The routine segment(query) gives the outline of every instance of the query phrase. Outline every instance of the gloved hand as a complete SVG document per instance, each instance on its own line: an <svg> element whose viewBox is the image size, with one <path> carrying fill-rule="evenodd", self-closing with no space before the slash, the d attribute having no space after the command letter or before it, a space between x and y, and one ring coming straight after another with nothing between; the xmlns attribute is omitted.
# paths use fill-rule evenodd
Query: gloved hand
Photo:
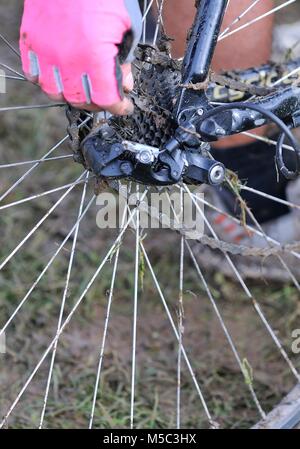
<svg viewBox="0 0 300 449"><path fill-rule="evenodd" d="M133 106L130 100L124 96L123 90L127 92L133 89L133 80L130 62L133 58L133 51L139 40L141 32L142 24L140 8L137 0L25 0L23 17L20 34L20 48L24 73L30 80L38 83L44 92L57 101L64 100L76 107L89 110L107 110L113 114L128 114L132 112Z"/></svg>

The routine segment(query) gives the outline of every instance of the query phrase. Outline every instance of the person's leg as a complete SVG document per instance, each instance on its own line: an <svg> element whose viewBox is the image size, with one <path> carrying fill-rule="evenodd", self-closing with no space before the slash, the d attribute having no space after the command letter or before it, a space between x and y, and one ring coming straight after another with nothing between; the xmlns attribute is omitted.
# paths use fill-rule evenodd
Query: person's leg
<svg viewBox="0 0 300 449"><path fill-rule="evenodd" d="M272 41L273 16L271 15L253 25L225 39L218 44L215 55L213 69L217 71L224 70L229 70L235 68L245 68L261 64L267 61L270 56ZM186 45L187 30L191 27L195 14L195 0L166 0L164 8L164 23L167 35L175 39L173 46L173 53L174 57L179 57L183 56ZM227 10L223 24L223 29L229 25L247 8L253 3L253 0L232 0ZM273 4L273 0L265 0L254 6L239 23L240 25L259 16L272 9Z"/></svg>
<svg viewBox="0 0 300 449"><path fill-rule="evenodd" d="M272 35L274 19L274 15L270 15L260 21L222 40L217 46L214 58L213 69L217 71L236 69L243 69L254 66L257 66L267 62L270 58L272 45ZM253 3L253 0L232 0L225 16L223 25L223 29L230 25L246 8ZM253 7L235 27L239 26L271 10L274 5L273 0L263 0Z"/></svg>

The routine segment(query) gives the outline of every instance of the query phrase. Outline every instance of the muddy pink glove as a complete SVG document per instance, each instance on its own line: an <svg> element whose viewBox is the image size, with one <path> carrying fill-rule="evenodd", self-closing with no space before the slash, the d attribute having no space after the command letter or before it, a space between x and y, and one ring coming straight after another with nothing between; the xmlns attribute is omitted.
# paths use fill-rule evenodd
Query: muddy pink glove
<svg viewBox="0 0 300 449"><path fill-rule="evenodd" d="M115 114L123 114L130 113L132 109L132 103L123 95L123 89L127 91L133 89L133 82L130 63L132 59L134 49L140 37L142 23L138 0L25 0L23 17L20 34L20 45L23 69L28 78L38 83L45 92L52 98L56 100L65 100L74 106L91 110L105 109ZM119 66L119 51L122 47L123 65Z"/></svg>

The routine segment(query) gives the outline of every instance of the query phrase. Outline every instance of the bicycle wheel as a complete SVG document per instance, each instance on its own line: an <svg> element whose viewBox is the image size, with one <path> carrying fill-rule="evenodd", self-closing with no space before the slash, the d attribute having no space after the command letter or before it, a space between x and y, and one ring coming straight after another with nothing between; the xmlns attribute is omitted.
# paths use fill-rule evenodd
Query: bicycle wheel
<svg viewBox="0 0 300 449"><path fill-rule="evenodd" d="M0 0L0 7L4 10L1 35L1 77L6 83L5 104L0 108L1 118L1 180L0 215L2 236L0 269L1 291L1 426L13 428L125 428L164 428L251 427L258 423L262 427L297 427L299 420L300 389L294 386L300 379L297 355L297 324L299 317L299 246L296 238L282 245L269 225L258 222L242 195L244 190L289 209L289 219L296 220L300 204L296 197L297 181L288 185L290 197L283 199L248 186L231 174L226 182L237 197L243 218L225 209L214 189L204 186L200 190L204 197L183 182L172 189L180 193L179 210L187 197L202 221L206 231L200 241L189 239L176 225L179 213L176 207L168 229L144 229L142 214L149 211L146 202L150 189L140 184L97 186L100 196L117 188L127 205L115 230L99 228L99 208L94 191L95 176L74 162L68 141L65 105L49 103L37 87L26 82L21 71L15 33L10 26L17 16L18 2L10 2L10 7ZM141 103L131 119L108 118L115 129L128 140L160 146L173 133L168 111L180 78L179 70L164 69L162 63L147 59L136 63L136 87L133 95L150 92L146 106ZM142 5L144 20L143 41L155 46L163 36L161 32L165 1L143 0ZM260 0L253 1L220 36L222 40L253 25L264 18L257 15L250 19ZM69 132L83 136L91 131L91 115L83 111L73 119ZM222 233L225 219L228 226L236 225L236 236L251 232L251 246L243 246L241 238L229 244ZM283 81L296 80L300 69L294 59L292 71L280 75L277 69L274 84L280 90ZM281 1L275 11L288 12L296 1ZM159 224L164 223L164 215L154 208L149 210ZM273 140L250 132L251 136L272 146ZM172 205L171 191L167 188L160 192ZM288 394L290 407L276 406ZM166 54L164 45L160 45L160 52ZM272 420L280 413L280 420Z"/></svg>

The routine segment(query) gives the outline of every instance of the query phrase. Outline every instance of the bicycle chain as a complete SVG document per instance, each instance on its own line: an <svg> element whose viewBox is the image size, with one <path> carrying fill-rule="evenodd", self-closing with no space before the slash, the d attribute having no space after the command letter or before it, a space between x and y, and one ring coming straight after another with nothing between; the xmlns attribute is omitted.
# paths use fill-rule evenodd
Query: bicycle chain
<svg viewBox="0 0 300 449"><path fill-rule="evenodd" d="M275 88L267 87L256 86L252 84L239 81L224 75L220 75L215 73L211 71L208 78L204 83L200 83L183 85L181 86L189 89L198 90L202 90L208 87L210 83L214 83L220 86L237 91L246 93L252 96L258 96L262 97L268 95L276 90Z"/></svg>
<svg viewBox="0 0 300 449"><path fill-rule="evenodd" d="M300 250L300 242L296 242L292 244L289 244L277 246L272 246L264 248L254 247L250 247L243 245L239 245L230 243L220 240L216 240L206 235L197 240L200 243L210 247L212 249L217 249L225 253L229 253L235 256L242 256L261 257L265 258L271 256L278 256L283 255L289 253L296 252Z"/></svg>
<svg viewBox="0 0 300 449"><path fill-rule="evenodd" d="M181 86L189 89L198 90L206 90L211 82L225 88L247 93L252 96L265 96L275 91L276 89L272 87L264 87L240 81L234 77L235 73L233 72L229 73L232 76L217 74L211 70L207 79L207 80L201 83L182 85ZM182 61L170 58L165 52L160 52L155 48L148 45L140 46L137 52L137 60L144 62L146 62L176 71L181 71L182 65Z"/></svg>
<svg viewBox="0 0 300 449"><path fill-rule="evenodd" d="M216 239L207 235L203 235L203 236L193 240L196 242L206 246L213 250L219 250L224 253L229 253L234 256L259 257L266 258L272 256L280 256L300 251L300 240L291 244L281 245L271 245L267 247L249 247L249 246L230 243L220 239L216 240ZM183 229L178 229L177 221L175 219L171 219L168 215L161 212L154 206L149 206L148 201L136 201L135 207L139 206L139 211L143 212L152 217L156 217L162 225L168 225L169 228L185 238L190 230L182 228ZM126 200L127 196L126 194L127 190L121 188L118 182L109 182L109 186L119 194L123 196ZM131 198L131 203L134 203L134 198Z"/></svg>

